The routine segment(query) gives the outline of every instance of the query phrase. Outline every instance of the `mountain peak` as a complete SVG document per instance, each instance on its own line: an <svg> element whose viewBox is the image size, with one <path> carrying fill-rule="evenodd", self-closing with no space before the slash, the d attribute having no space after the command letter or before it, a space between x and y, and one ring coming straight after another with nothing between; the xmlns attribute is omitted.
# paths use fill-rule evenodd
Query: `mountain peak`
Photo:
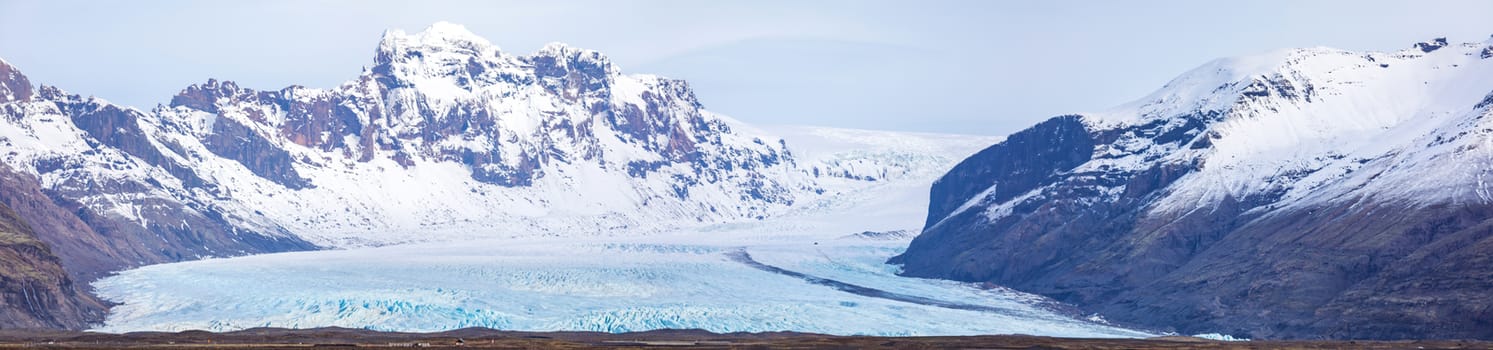
<svg viewBox="0 0 1493 350"><path fill-rule="evenodd" d="M220 81L214 78L210 78L203 84L193 84L183 89L169 101L171 107L183 106L213 113L218 113L217 103L222 99L249 93L247 89L241 89L235 82L227 80Z"/></svg>
<svg viewBox="0 0 1493 350"><path fill-rule="evenodd" d="M476 36L463 25L445 21L437 21L426 27L422 32L423 33L458 36Z"/></svg>
<svg viewBox="0 0 1493 350"><path fill-rule="evenodd" d="M14 101L26 101L30 99L33 94L32 85L28 78L12 65L0 58L0 103L6 103Z"/></svg>
<svg viewBox="0 0 1493 350"><path fill-rule="evenodd" d="M378 65L398 60L404 56L415 56L412 58L422 58L429 54L448 53L465 56L497 56L499 48L487 40L470 31L461 25L448 22L436 22L418 33L410 34L400 29L393 29L385 31L380 41L376 59Z"/></svg>
<svg viewBox="0 0 1493 350"><path fill-rule="evenodd" d="M429 44L467 42L488 46L492 45L489 41L468 30L464 25L443 21L439 21L428 26L419 32L410 35L401 29L392 29L384 32L384 40L399 39L412 40L416 42Z"/></svg>

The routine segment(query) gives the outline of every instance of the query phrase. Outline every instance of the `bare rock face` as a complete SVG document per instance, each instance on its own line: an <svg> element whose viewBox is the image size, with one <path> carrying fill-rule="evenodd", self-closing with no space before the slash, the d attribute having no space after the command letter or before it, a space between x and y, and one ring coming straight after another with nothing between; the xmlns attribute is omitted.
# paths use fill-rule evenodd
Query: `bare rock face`
<svg viewBox="0 0 1493 350"><path fill-rule="evenodd" d="M1140 101L1105 112L1054 118L1023 131L967 159L934 184L926 228L893 263L902 264L906 275L995 283L1056 298L1122 323L1189 334L1220 332L1254 338L1493 338L1493 263L1493 199L1483 178L1493 174L1493 151L1485 145L1493 139L1493 66L1479 56L1484 43L1450 44L1440 39L1392 53L1359 53L1328 49L1306 49L1215 61L1182 76ZM1385 107L1378 101L1416 101L1413 106Z"/></svg>
<svg viewBox="0 0 1493 350"><path fill-rule="evenodd" d="M1093 140L1077 115L1055 118L1033 127L1011 135L1003 142L981 151L962 162L939 180L930 197L938 200L931 203L926 226L932 226L955 211L964 203L963 198L970 198L987 189L993 190L989 195L1002 200L1008 200L1031 190L1042 184L1051 182L1061 173L1087 161L1092 156ZM993 187L998 178L1001 185Z"/></svg>
<svg viewBox="0 0 1493 350"><path fill-rule="evenodd" d="M34 93L30 82L28 78L22 74L14 67L0 59L0 103L4 103L16 101L26 101L30 99Z"/></svg>
<svg viewBox="0 0 1493 350"><path fill-rule="evenodd" d="M36 329L49 328L80 329L103 320L106 309L104 304L84 291L81 285L76 284L46 244L36 238L29 225L7 206L0 204L0 329Z"/></svg>
<svg viewBox="0 0 1493 350"><path fill-rule="evenodd" d="M313 186L309 181L299 176L292 164L289 153L255 133L247 126L230 119L223 119L215 122L212 133L207 135L203 143L207 149L220 156L238 161L257 175L293 190L307 188Z"/></svg>
<svg viewBox="0 0 1493 350"><path fill-rule="evenodd" d="M80 201L98 192L121 194L150 194L152 183L121 182L87 183L68 182L55 189L44 189L31 175L15 172L0 166L0 204L8 205L31 224L38 238L52 246L67 268L78 280L91 281L113 271L150 264L173 262L218 256L234 256L258 253L315 249L314 246L294 238L261 235L235 225L208 207L193 203L184 203L168 198L139 198L134 203L141 206L140 217L157 223L142 225L130 219L92 209Z"/></svg>
<svg viewBox="0 0 1493 350"><path fill-rule="evenodd" d="M12 171L5 166L0 166L0 204L10 208L27 223L36 238L48 245L68 269L71 276L80 281L90 281L125 266L134 258L139 258L138 254L125 254L133 245L109 239L97 233L75 213L60 206L42 190L34 177Z"/></svg>

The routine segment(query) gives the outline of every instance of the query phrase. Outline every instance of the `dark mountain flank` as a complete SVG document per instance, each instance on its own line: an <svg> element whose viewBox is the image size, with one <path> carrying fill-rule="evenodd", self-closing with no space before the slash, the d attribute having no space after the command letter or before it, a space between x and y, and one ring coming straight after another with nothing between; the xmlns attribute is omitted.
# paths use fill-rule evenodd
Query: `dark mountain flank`
<svg viewBox="0 0 1493 350"><path fill-rule="evenodd" d="M1256 338L1493 338L1493 200L1487 179L1493 178L1493 61L1478 55L1489 43L1447 44L1442 40L1391 53L1360 53L1329 49L1305 49L1215 61L1185 74L1143 100L1105 112L1054 118L1025 130L965 160L932 186L928 224L904 254L893 259L910 276L990 282L1053 297L1119 322L1188 334L1217 332Z"/></svg>
<svg viewBox="0 0 1493 350"><path fill-rule="evenodd" d="M29 328L81 328L90 323L102 321L106 310L105 305L84 291L63 268L60 260L45 243L38 239L30 226L24 221L8 206L0 204L0 329Z"/></svg>

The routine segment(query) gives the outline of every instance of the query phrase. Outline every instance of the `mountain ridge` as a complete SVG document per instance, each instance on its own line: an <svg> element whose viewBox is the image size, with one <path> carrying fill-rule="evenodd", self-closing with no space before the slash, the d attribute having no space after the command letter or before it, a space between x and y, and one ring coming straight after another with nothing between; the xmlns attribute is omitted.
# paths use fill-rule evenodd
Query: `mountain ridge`
<svg viewBox="0 0 1493 350"><path fill-rule="evenodd" d="M1493 337L1475 326L1487 321L1487 301L1474 291L1487 287L1486 268L1471 264L1493 239L1483 227L1490 205L1482 179L1493 159L1484 143L1491 138L1486 100L1493 89L1493 65L1479 53L1493 47L1491 42L1450 44L1439 38L1400 51L1363 53L1324 48L1285 50L1259 56L1216 60L1180 76L1153 94L1109 111L1053 118L967 159L934 185L928 226L903 255L893 259L911 276L991 282L1072 302L1114 320L1193 333L1222 331L1253 338L1356 338ZM1023 162L1024 157L1050 155L1066 161Z"/></svg>

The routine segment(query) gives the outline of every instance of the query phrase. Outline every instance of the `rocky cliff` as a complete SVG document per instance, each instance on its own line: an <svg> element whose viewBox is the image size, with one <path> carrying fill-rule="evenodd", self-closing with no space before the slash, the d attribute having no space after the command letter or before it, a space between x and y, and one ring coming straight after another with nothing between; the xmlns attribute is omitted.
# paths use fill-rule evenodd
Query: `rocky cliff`
<svg viewBox="0 0 1493 350"><path fill-rule="evenodd" d="M60 261L46 244L37 238L29 225L7 206L0 204L0 329L30 329L55 328L78 329L103 320L105 311L105 305L84 291L84 286L75 283L63 267Z"/></svg>

